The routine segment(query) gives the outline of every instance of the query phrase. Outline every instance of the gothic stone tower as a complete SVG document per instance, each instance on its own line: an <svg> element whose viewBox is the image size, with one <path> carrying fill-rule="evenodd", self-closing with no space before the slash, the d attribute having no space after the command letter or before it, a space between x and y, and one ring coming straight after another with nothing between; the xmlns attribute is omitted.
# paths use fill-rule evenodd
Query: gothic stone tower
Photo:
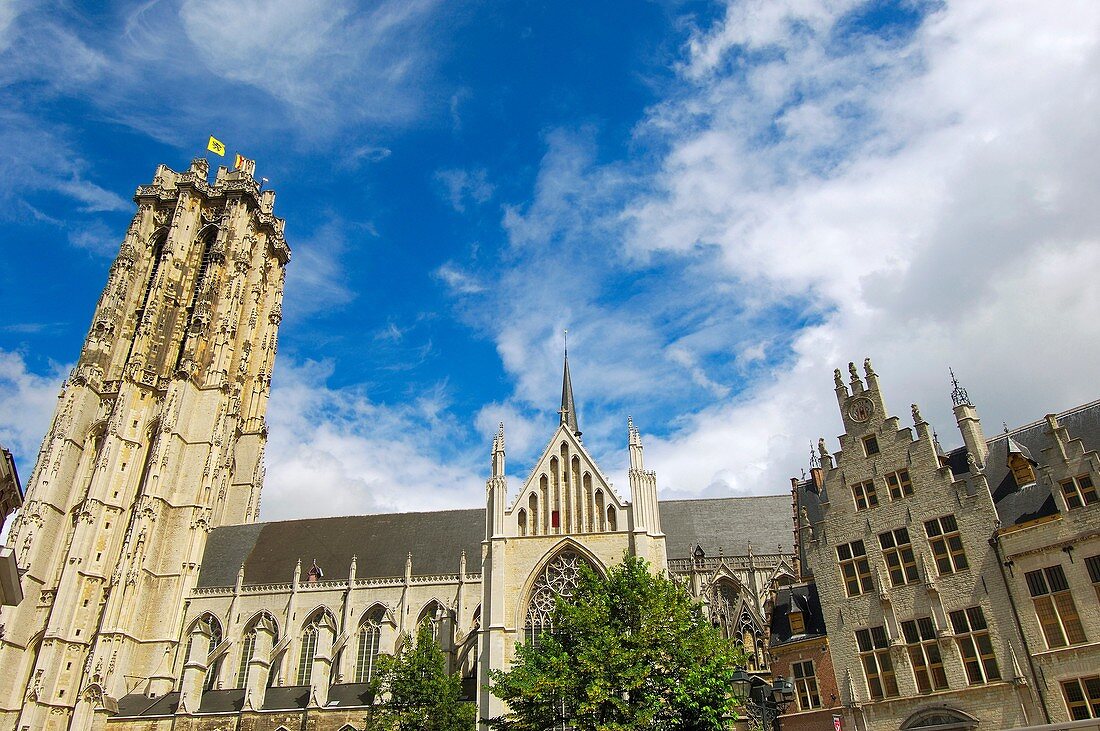
<svg viewBox="0 0 1100 731"><path fill-rule="evenodd" d="M159 165L152 184L137 188L138 209L111 269L77 365L60 393L56 412L28 483L25 507L10 532L24 578L25 600L0 616L0 727L7 729L89 729L128 691L160 695L173 689L172 667L179 648L185 598L194 586L208 531L216 526L257 520L266 436L265 418L289 250L283 235L284 221L273 215L274 191L259 189L251 160L234 172L220 167L211 186L207 160L197 158L183 174Z"/></svg>

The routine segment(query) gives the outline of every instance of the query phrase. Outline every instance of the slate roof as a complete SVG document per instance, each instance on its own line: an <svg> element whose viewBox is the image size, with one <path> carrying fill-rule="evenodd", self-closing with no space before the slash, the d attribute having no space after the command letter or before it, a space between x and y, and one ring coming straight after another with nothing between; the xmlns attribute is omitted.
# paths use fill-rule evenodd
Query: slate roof
<svg viewBox="0 0 1100 731"><path fill-rule="evenodd" d="M296 520L218 527L210 533L197 585L201 587L234 586L240 565L245 564L245 584L290 583L297 560L302 560L302 581L314 558L324 570L326 580L347 580L352 555L357 556L357 578L403 576L407 554L412 553L414 575L457 574L459 553L465 549L470 571L479 570L485 516L483 508L432 512L368 515ZM750 542L757 553L792 552L793 542L789 495L664 501L659 508L669 557L688 557L697 543L710 555L744 555Z"/></svg>
<svg viewBox="0 0 1100 731"><path fill-rule="evenodd" d="M178 706L180 693L176 692L171 692L153 699L142 693L132 693L124 696L118 700L118 711L117 716L122 717L151 716L169 716L174 714Z"/></svg>
<svg viewBox="0 0 1100 731"><path fill-rule="evenodd" d="M1057 507L1048 485L1033 483L1018 487L1008 464L1009 452L1018 452L1040 466L1045 464L1051 451L1058 449L1045 418L986 440L990 452L985 461L985 473L1002 525L1013 525L1056 514ZM1086 451L1100 449L1100 399L1057 414L1059 425L1068 431L1070 439L1081 439ZM956 462L966 465L965 448L959 448L951 452L953 470ZM969 467L964 467L957 475L965 475Z"/></svg>

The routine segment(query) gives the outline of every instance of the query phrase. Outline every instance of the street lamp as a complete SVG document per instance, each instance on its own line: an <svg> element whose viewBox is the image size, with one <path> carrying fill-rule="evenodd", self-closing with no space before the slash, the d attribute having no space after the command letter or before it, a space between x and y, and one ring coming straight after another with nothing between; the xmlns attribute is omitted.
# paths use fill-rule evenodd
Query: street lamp
<svg viewBox="0 0 1100 731"><path fill-rule="evenodd" d="M777 676L771 685L758 676L751 675L742 669L737 669L733 675L731 681L733 695L741 702L750 718L750 726L757 726L764 731L778 730L778 717L788 708L794 697L794 685L782 676Z"/></svg>

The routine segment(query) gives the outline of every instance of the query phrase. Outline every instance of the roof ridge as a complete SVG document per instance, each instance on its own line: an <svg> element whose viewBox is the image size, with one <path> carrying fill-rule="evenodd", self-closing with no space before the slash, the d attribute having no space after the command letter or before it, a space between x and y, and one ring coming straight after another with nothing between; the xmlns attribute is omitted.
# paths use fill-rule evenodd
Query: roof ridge
<svg viewBox="0 0 1100 731"><path fill-rule="evenodd" d="M988 439L986 444L991 444L999 440L1016 435L1022 432L1044 424L1046 420L1045 415L1044 417L1014 428L1006 433L1002 433ZM1100 398L1092 401L1072 407L1060 412L1054 412L1055 416L1060 419L1065 417L1074 415L1094 407L1100 406Z"/></svg>

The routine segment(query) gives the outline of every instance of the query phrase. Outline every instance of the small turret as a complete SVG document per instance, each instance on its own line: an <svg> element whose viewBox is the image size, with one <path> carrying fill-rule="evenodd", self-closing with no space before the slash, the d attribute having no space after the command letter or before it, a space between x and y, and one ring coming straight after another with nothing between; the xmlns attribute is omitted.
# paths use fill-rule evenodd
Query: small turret
<svg viewBox="0 0 1100 731"><path fill-rule="evenodd" d="M971 402L966 389L961 386L952 369L949 368L953 389L951 395L954 406L953 411L967 451L972 455L977 469L984 469L985 461L988 455L988 448L976 409Z"/></svg>

